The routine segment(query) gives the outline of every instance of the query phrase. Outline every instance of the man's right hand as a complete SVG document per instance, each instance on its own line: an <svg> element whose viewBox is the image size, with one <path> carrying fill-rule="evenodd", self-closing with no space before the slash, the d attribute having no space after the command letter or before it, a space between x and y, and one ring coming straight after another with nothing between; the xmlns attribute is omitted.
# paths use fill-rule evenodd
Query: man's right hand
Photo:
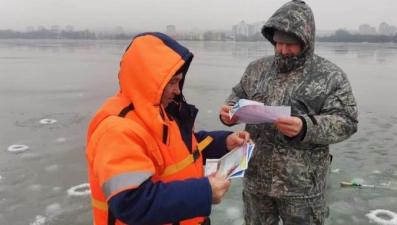
<svg viewBox="0 0 397 225"><path fill-rule="evenodd" d="M232 106L229 106L225 105L221 107L220 116L221 120L227 125L233 125L237 123L238 119L238 117L237 116L233 116L231 119L229 115L229 110L233 109L232 108Z"/></svg>
<svg viewBox="0 0 397 225"><path fill-rule="evenodd" d="M218 204L221 202L224 195L228 190L231 184L231 181L224 176L225 177L208 177L211 186L212 194L212 204Z"/></svg>

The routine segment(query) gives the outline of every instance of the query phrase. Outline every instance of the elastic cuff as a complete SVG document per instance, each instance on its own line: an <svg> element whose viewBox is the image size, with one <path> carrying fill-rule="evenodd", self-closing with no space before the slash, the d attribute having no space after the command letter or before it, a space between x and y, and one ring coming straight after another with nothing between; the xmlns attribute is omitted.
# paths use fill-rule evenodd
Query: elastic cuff
<svg viewBox="0 0 397 225"><path fill-rule="evenodd" d="M299 117L302 121L302 128L300 132L297 136L301 138L298 139L301 141L303 141L306 135L307 131L307 125L306 121L302 116L298 116L298 119Z"/></svg>
<svg viewBox="0 0 397 225"><path fill-rule="evenodd" d="M224 122L221 117L221 115L219 115L219 118L222 124L229 127L236 125L234 124L229 125L225 123Z"/></svg>
<svg viewBox="0 0 397 225"><path fill-rule="evenodd" d="M316 121L314 117L312 118L311 119L309 115L300 115L299 118L301 118L304 124L302 125L307 127L306 128L305 135L303 136L301 141L304 142L308 142L312 137L311 138L313 131L313 125L314 127L313 121ZM317 125L317 122L316 123Z"/></svg>
<svg viewBox="0 0 397 225"><path fill-rule="evenodd" d="M208 209L207 213L209 214L207 215L208 217L211 213L212 209L211 205L212 207L212 188L208 178L206 177L201 178L205 180L206 180L207 188L205 190L209 191L208 192L207 191L208 195L206 195L210 197L208 199L207 197L208 203L210 206Z"/></svg>

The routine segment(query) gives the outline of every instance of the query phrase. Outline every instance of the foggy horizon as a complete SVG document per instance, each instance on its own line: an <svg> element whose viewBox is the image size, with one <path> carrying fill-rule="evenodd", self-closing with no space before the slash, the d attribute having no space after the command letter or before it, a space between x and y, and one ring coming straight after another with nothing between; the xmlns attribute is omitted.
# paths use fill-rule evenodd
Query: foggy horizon
<svg viewBox="0 0 397 225"><path fill-rule="evenodd" d="M26 31L26 27L34 27L43 26L48 29L56 25L62 30L68 25L72 25L75 30L114 31L115 27L120 26L127 32L144 30L157 31L165 31L167 25L174 25L177 31L231 30L232 26L244 21L249 24L266 20L281 6L288 1L274 0L270 1L250 0L245 1L221 0L191 0L187 1L173 0L164 1L158 0L150 0L129 2L121 0L115 0L111 2L88 0L83 1L71 0L67 1L57 0L42 0L35 2L31 0L0 0L1 5L0 12L0 30L10 30ZM397 0L380 0L375 4L371 1L366 2L355 0L346 1L340 0L307 0L306 2L313 10L315 17L317 30L335 30L339 29L358 30L359 25L368 24L376 28L383 22L393 26L397 26Z"/></svg>

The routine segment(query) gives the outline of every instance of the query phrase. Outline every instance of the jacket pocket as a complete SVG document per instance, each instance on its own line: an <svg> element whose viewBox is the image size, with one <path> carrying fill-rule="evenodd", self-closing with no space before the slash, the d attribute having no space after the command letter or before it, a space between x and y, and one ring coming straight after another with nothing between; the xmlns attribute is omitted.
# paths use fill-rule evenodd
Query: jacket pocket
<svg viewBox="0 0 397 225"><path fill-rule="evenodd" d="M282 154L278 155L276 154L273 162L278 162L275 168L282 168L280 176L285 180L286 188L291 195L296 195L300 196L309 193L312 188L313 184L312 173L310 162L308 162L306 157L307 151L301 151L291 148L286 148L277 150Z"/></svg>
<svg viewBox="0 0 397 225"><path fill-rule="evenodd" d="M302 96L298 96L300 95L292 97L291 98L291 114L294 115L315 115L317 114L316 111L311 103L311 101Z"/></svg>

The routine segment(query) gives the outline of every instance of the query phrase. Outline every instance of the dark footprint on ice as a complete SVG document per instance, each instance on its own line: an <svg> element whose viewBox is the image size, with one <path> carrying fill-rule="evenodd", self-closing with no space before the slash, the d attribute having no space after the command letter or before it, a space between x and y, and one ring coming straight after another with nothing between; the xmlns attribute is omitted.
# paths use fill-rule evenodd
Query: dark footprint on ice
<svg viewBox="0 0 397 225"><path fill-rule="evenodd" d="M362 137L358 139L351 140L348 142L367 142L370 140L366 137Z"/></svg>
<svg viewBox="0 0 397 225"><path fill-rule="evenodd" d="M377 134L384 134L388 132L388 130L371 130L373 131L369 131L368 130L367 135L373 136Z"/></svg>
<svg viewBox="0 0 397 225"><path fill-rule="evenodd" d="M29 119L25 121L17 121L15 124L20 127L41 128L53 129L58 128L63 128L69 126L69 125L81 122L81 121L86 118L82 116L77 113L54 113L56 114L51 114L42 116L35 118Z"/></svg>
<svg viewBox="0 0 397 225"><path fill-rule="evenodd" d="M390 129L393 125L392 125L388 123L386 124L378 124L380 128L386 129Z"/></svg>

